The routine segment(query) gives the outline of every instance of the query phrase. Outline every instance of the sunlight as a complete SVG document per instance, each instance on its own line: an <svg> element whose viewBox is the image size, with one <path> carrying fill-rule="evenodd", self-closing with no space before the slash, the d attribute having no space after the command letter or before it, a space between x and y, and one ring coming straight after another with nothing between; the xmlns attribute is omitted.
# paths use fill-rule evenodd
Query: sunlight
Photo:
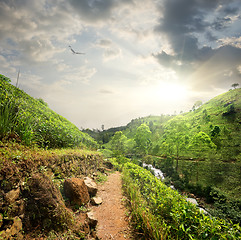
<svg viewBox="0 0 241 240"><path fill-rule="evenodd" d="M158 98L161 98L162 100L175 101L179 101L184 100L187 96L187 88L183 85L176 83L160 83L155 91L158 96Z"/></svg>

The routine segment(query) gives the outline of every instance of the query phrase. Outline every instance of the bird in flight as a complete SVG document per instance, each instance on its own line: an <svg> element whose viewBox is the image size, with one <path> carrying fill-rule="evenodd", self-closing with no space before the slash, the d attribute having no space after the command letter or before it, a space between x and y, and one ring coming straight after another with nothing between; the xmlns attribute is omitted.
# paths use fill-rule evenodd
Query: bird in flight
<svg viewBox="0 0 241 240"><path fill-rule="evenodd" d="M69 47L73 54L84 54L86 53L78 52L74 51L70 45L69 46Z"/></svg>

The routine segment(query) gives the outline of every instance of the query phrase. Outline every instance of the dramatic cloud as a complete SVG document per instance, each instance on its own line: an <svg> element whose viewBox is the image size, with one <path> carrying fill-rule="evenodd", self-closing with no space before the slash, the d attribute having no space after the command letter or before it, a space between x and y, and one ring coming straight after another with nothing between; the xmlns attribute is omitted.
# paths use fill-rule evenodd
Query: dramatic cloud
<svg viewBox="0 0 241 240"><path fill-rule="evenodd" d="M73 9L79 16L82 20L86 20L93 23L100 20L104 20L108 19L112 17L112 11L118 7L119 7L124 4L129 4L133 2L130 0L91 0L93 1L88 0L84 0L78 1L80 0L69 0L70 4L72 5Z"/></svg>
<svg viewBox="0 0 241 240"><path fill-rule="evenodd" d="M189 110L195 100L206 100L229 89L232 83L236 82L240 84L241 70L241 5L239 0L80 0L40 0L36 1L26 0L0 0L0 73L10 77L14 85L20 69L19 83L21 88L33 96L43 98L53 109L73 122L79 127L100 127L103 123L106 128L114 126L126 124L133 118L151 114L170 113ZM69 44L78 52L84 52L84 55L73 54L69 48Z"/></svg>
<svg viewBox="0 0 241 240"><path fill-rule="evenodd" d="M163 16L159 20L159 24L155 27L156 33L165 34L170 43L173 52L171 54L164 51L153 55L160 64L168 68L172 68L183 77L192 76L192 86L199 86L195 90L200 90L201 84L203 89L210 88L209 82L213 82L213 87L226 81L235 81L239 79L237 72L237 67L240 63L240 51L238 43L238 38L234 37L225 39L225 31L229 30L234 23L241 20L237 15L240 11L240 4L236 1L229 1L219 0L215 1L179 0L164 1L159 8ZM232 79L227 79L225 72L233 72ZM200 73L199 79L196 72ZM219 40L219 36L223 37ZM202 73L199 72L202 68Z"/></svg>

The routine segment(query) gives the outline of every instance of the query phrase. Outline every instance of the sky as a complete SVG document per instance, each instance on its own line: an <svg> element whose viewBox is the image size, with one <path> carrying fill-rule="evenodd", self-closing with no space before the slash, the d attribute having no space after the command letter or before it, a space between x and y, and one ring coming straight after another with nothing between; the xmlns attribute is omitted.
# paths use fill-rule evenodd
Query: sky
<svg viewBox="0 0 241 240"><path fill-rule="evenodd" d="M85 0L0 0L0 73L12 79L12 84L16 85L19 70L19 88L36 98L41 98L48 103L49 107L75 124L79 128L101 129L102 124L106 128L125 125L133 119L150 115L172 114L189 111L197 100L205 102L214 97L229 90L233 83L241 84L241 0ZM69 46L76 52L82 52L86 54L73 54Z"/></svg>

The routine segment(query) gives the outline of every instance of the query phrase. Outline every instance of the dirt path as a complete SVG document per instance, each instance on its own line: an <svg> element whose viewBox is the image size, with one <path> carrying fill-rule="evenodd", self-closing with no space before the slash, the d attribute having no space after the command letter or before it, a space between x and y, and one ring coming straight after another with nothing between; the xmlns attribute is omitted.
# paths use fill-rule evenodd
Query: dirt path
<svg viewBox="0 0 241 240"><path fill-rule="evenodd" d="M98 221L97 228L97 235L100 239L105 240L109 239L122 240L129 240L134 238L131 238L131 233L126 216L126 209L124 205L122 192L121 175L118 171L108 176L108 180L102 185L98 185L98 191L97 196L101 197L103 201L102 204L97 207L93 207L94 214Z"/></svg>

